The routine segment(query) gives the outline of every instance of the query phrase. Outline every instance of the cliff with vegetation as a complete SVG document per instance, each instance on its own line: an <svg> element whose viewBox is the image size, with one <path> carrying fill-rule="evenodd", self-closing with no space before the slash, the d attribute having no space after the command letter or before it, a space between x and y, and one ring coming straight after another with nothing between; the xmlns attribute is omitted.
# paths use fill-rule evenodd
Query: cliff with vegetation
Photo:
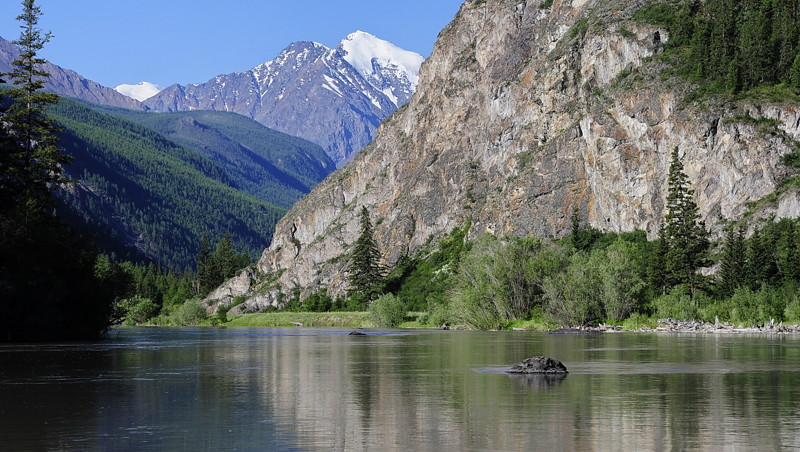
<svg viewBox="0 0 800 452"><path fill-rule="evenodd" d="M679 148L704 223L716 234L730 221L746 218L796 217L800 212L800 201L791 163L800 135L800 112L795 91L777 89L745 96L732 93L703 94L704 83L676 71L681 54L669 49L675 30L653 16L652 2L637 0L467 0L451 23L441 32L433 53L422 67L418 89L411 102L383 123L375 140L348 165L332 174L278 223L274 237L258 264L209 296L227 305L237 296L247 298L237 310L254 311L279 304L294 287L307 292L321 286L336 295L346 291L347 252L358 236L360 207L367 207L375 224L375 238L388 265L471 220L470 235L561 237L569 232L571 214L577 207L584 222L599 230L616 232L642 229L654 238L664 215L671 150Z"/></svg>

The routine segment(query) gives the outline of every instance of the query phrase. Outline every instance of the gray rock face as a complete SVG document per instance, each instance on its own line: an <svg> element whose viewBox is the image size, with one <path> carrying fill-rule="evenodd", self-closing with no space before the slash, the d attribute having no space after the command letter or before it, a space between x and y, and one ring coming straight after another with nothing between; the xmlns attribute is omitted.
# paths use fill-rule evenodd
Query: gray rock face
<svg viewBox="0 0 800 452"><path fill-rule="evenodd" d="M380 122L396 110L397 106L385 93L373 86L351 65L345 60L342 52L314 42L298 42L290 45L274 59L245 72L221 75L205 83L183 86L174 84L144 102L155 111L168 112L195 110L210 110L235 112L252 118L270 128L309 140L322 146L333 160L340 167L371 141Z"/></svg>
<svg viewBox="0 0 800 452"><path fill-rule="evenodd" d="M41 68L52 75L45 85L45 90L63 96L75 98L98 104L137 110L145 110L145 106L137 101L121 94L113 89L103 86L80 75L75 72L50 63L47 63ZM19 49L9 41L0 37L0 72L10 72L12 68L11 63L19 57Z"/></svg>
<svg viewBox="0 0 800 452"><path fill-rule="evenodd" d="M716 232L726 221L743 216L749 202L761 199L776 190L788 170L779 163L781 155L792 151L793 141L800 139L800 107L784 104L732 104L710 100L692 105L683 101L691 86L679 79L661 80L662 62L647 58L661 52L670 35L664 30L629 19L642 0L555 0L549 9L540 9L540 0L467 0L451 24L442 31L433 52L420 71L420 82L412 101L382 123L375 140L348 165L332 174L279 221L271 246L263 254L257 266L263 274L281 275L273 286L249 290L248 310L277 304L282 287L325 288L335 296L346 291L346 259L341 258L358 236L358 211L364 205L372 215L376 239L387 263L391 265L405 252L414 253L431 239L438 239L471 219L471 238L484 234L555 237L569 233L570 213L579 206L584 221L603 231L645 230L653 238L664 215L670 150L679 147L703 220ZM776 212L785 217L800 214L797 189L790 189L754 218ZM773 118L774 128L766 131L741 117Z"/></svg>
<svg viewBox="0 0 800 452"><path fill-rule="evenodd" d="M538 356L527 359L507 370L507 373L518 374L564 374L569 373L567 369L561 362L548 357Z"/></svg>

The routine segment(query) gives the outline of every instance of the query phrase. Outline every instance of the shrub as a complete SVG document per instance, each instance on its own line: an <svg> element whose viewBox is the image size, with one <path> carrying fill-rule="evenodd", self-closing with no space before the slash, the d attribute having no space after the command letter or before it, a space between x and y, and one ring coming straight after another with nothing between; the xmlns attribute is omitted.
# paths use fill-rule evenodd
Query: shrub
<svg viewBox="0 0 800 452"><path fill-rule="evenodd" d="M487 283L483 282L457 288L453 290L449 304L448 317L456 323L462 324L472 329L481 330L498 330L505 323L493 301L495 297L493 288Z"/></svg>
<svg viewBox="0 0 800 452"><path fill-rule="evenodd" d="M736 290L729 303L732 307L731 316L731 321L741 324L748 325L763 325L771 320L782 321L786 308L786 302L779 290L773 289L763 285L757 292L745 287Z"/></svg>
<svg viewBox="0 0 800 452"><path fill-rule="evenodd" d="M647 286L643 272L644 262L639 247L634 243L622 240L617 240L606 249L592 252L590 268L595 269L601 278L599 297L606 316L610 321L619 322L626 318L641 304L644 292Z"/></svg>
<svg viewBox="0 0 800 452"><path fill-rule="evenodd" d="M154 317L159 313L159 306L157 305L148 298L144 298L139 296L135 296L132 298L124 301L122 305L127 306L127 311L125 315L125 324L130 325L136 325L143 324Z"/></svg>
<svg viewBox="0 0 800 452"><path fill-rule="evenodd" d="M452 282L453 288L449 294L449 303L454 319L472 328L479 329L498 329L508 322L527 318L532 310L542 304L542 284L545 278L562 270L566 263L565 252L563 248L531 238L524 238L502 241L492 236L484 236L475 243L464 257Z"/></svg>
<svg viewBox="0 0 800 452"><path fill-rule="evenodd" d="M800 299L796 294L787 304L786 308L784 312L784 320L788 322L796 323L800 323Z"/></svg>
<svg viewBox="0 0 800 452"><path fill-rule="evenodd" d="M185 302L176 309L171 316L174 324L178 326L192 326L200 324L207 316L206 310L201 301L197 299L190 299Z"/></svg>
<svg viewBox="0 0 800 452"><path fill-rule="evenodd" d="M333 299L324 288L310 294L303 303L303 307L305 311L316 312L327 312L331 310L333 306Z"/></svg>
<svg viewBox="0 0 800 452"><path fill-rule="evenodd" d="M685 320L694 320L698 318L698 309L696 303L689 294L688 287L681 285L677 285L669 293L656 298L653 302L655 313L657 318L669 318Z"/></svg>
<svg viewBox="0 0 800 452"><path fill-rule="evenodd" d="M623 329L628 331L633 330L638 330L646 327L651 329L655 329L658 325L657 319L638 313L633 313L628 319L624 320L623 325Z"/></svg>
<svg viewBox="0 0 800 452"><path fill-rule="evenodd" d="M600 274L601 268L597 266L597 261L589 258L588 254L579 252L573 255L566 270L547 278L543 286L548 312L554 320L564 326L582 326L600 320L602 281Z"/></svg>
<svg viewBox="0 0 800 452"><path fill-rule="evenodd" d="M406 307L402 300L392 294L386 294L381 296L370 304L368 311L371 319L376 326L380 327L393 328L404 321L407 312Z"/></svg>

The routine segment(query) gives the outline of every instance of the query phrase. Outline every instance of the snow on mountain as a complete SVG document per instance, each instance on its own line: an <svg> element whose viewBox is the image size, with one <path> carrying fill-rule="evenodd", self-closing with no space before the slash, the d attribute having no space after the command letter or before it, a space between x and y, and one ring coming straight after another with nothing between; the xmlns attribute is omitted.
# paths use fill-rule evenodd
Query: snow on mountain
<svg viewBox="0 0 800 452"><path fill-rule="evenodd" d="M249 117L273 129L309 140L322 146L340 168L371 141L381 121L410 99L414 91L422 57L366 33L356 32L343 41L335 50L322 44L308 41L290 44L273 59L246 71L218 76L204 83L185 85L173 85L146 100L145 105L155 111L217 110L235 112Z"/></svg>
<svg viewBox="0 0 800 452"><path fill-rule="evenodd" d="M146 107L137 101L121 94L114 90L88 79L73 71L51 63L46 63L41 69L50 74L45 83L44 87L46 91L69 97L80 99L93 103L137 110L142 110ZM20 49L11 42L0 37L0 73L13 71L12 64L20 55Z"/></svg>
<svg viewBox="0 0 800 452"><path fill-rule="evenodd" d="M418 82L420 66L425 59L420 54L405 50L388 41L382 40L366 32L358 31L347 36L340 44L338 50L344 55L344 59L354 67L369 83L389 97L397 107L407 103L415 89Z"/></svg>
<svg viewBox="0 0 800 452"><path fill-rule="evenodd" d="M152 83L143 81L135 85L127 84L118 85L115 89L119 93L139 101L143 101L161 92L165 88Z"/></svg>

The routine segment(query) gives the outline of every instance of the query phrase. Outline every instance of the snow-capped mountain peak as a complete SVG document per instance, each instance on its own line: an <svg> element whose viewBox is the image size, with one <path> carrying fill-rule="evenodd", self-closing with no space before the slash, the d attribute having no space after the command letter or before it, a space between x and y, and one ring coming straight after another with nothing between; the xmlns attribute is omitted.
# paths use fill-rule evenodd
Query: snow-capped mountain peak
<svg viewBox="0 0 800 452"><path fill-rule="evenodd" d="M134 85L126 84L119 85L114 89L119 93L139 101L143 101L161 92L164 88L152 83L144 81Z"/></svg>
<svg viewBox="0 0 800 452"><path fill-rule="evenodd" d="M377 89L383 92L398 106L407 102L415 90L419 76L419 70L424 58L419 54L401 48L390 42L380 39L369 33L361 31L357 31L347 36L340 44L338 50L344 55L344 59L350 64L368 81Z"/></svg>
<svg viewBox="0 0 800 452"><path fill-rule="evenodd" d="M298 136L321 145L339 167L370 142L380 122L409 100L414 92L422 57L366 33L358 32L352 34L334 49L313 41L301 41L290 44L274 58L247 71L218 76L204 83L183 86L175 84L146 100L145 105L155 111L217 110L235 112L252 118L266 126L288 134Z"/></svg>

